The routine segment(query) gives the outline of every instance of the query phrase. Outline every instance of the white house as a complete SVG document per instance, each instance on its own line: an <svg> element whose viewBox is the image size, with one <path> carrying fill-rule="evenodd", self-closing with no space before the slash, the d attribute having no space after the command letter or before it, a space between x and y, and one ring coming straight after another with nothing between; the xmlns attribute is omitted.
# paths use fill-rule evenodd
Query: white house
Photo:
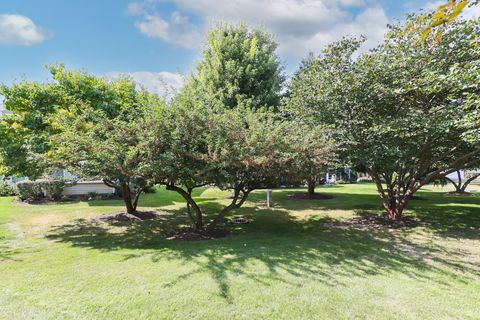
<svg viewBox="0 0 480 320"><path fill-rule="evenodd" d="M104 184L104 182L100 180L95 181L79 181L74 185L70 187L66 187L63 191L63 195L70 196L74 196L87 195L90 193L94 193L100 195L107 195L115 193L115 189Z"/></svg>
<svg viewBox="0 0 480 320"><path fill-rule="evenodd" d="M67 187L63 190L63 195L70 196L74 196L87 195L90 193L94 193L100 195L107 195L115 193L115 189L106 185L103 181L99 180L94 180L92 181L80 181L76 182L73 186ZM77 177L65 170L56 170L47 177L49 178L63 178L67 180L75 180ZM11 185L16 183L22 181L28 180L28 177L22 177L18 178L10 177L5 178L0 176L0 180L4 180L6 184Z"/></svg>

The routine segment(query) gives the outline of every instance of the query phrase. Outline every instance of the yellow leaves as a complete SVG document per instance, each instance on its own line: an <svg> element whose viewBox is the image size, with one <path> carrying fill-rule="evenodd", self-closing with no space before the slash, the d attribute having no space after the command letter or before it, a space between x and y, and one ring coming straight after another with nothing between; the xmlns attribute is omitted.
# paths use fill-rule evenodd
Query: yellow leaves
<svg viewBox="0 0 480 320"><path fill-rule="evenodd" d="M422 34L422 42L426 42L425 41L430 33L431 33L432 29L430 28L428 28L424 30Z"/></svg>
<svg viewBox="0 0 480 320"><path fill-rule="evenodd" d="M72 112L66 109L62 109L64 108L60 109L59 108L58 113L61 115L70 117L71 115L72 117Z"/></svg>
<svg viewBox="0 0 480 320"><path fill-rule="evenodd" d="M250 58L254 58L256 54L258 47L258 39L257 37L253 37L253 39L251 41L249 54L250 56Z"/></svg>
<svg viewBox="0 0 480 320"><path fill-rule="evenodd" d="M22 128L22 125L20 123L16 122L14 122L11 127L16 130L18 130Z"/></svg>
<svg viewBox="0 0 480 320"><path fill-rule="evenodd" d="M443 37L443 28L454 21L461 13L468 4L472 2L471 0L463 0L459 1L453 0L449 0L448 3L439 6L431 18L429 22L426 22L426 15L419 16L415 21L410 21L399 35L399 37L403 37L407 35L416 33L421 35L421 42L425 43L430 36L433 44L441 44ZM479 4L473 1L473 5L477 5Z"/></svg>

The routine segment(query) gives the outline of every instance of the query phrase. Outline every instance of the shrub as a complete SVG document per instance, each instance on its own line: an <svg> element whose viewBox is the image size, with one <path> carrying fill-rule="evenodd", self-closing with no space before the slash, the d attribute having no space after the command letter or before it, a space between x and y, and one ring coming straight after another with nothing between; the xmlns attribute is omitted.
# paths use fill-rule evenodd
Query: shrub
<svg viewBox="0 0 480 320"><path fill-rule="evenodd" d="M92 192L88 192L86 195L87 200L93 200L97 198L98 196L97 192L93 191Z"/></svg>
<svg viewBox="0 0 480 320"><path fill-rule="evenodd" d="M0 182L0 197L15 196L17 193L14 187L5 183L6 182Z"/></svg>
<svg viewBox="0 0 480 320"><path fill-rule="evenodd" d="M145 194L152 194L156 193L157 189L156 190L155 186L149 186L151 187L147 187L144 191Z"/></svg>
<svg viewBox="0 0 480 320"><path fill-rule="evenodd" d="M369 183L373 181L371 177L361 177L357 179L357 183Z"/></svg>
<svg viewBox="0 0 480 320"><path fill-rule="evenodd" d="M46 179L44 180L28 181L23 181L16 184L16 188L18 192L19 198L22 200L39 200L45 198L53 200L57 200L61 199L63 190L67 186L68 182L64 180L52 180Z"/></svg>
<svg viewBox="0 0 480 320"><path fill-rule="evenodd" d="M67 181L63 180L39 180L38 183L39 183L47 198L54 200L58 200L61 199L64 188L67 186Z"/></svg>
<svg viewBox="0 0 480 320"><path fill-rule="evenodd" d="M22 181L17 183L16 186L19 198L22 200L38 200L44 198L44 192L43 192L41 184L35 181L31 181L27 180L26 181Z"/></svg>

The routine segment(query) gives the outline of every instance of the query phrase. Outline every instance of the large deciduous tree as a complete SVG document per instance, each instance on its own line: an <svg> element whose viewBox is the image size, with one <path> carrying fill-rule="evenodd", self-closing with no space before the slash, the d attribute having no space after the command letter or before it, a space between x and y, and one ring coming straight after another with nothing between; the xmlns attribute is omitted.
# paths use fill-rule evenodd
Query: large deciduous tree
<svg viewBox="0 0 480 320"><path fill-rule="evenodd" d="M102 180L108 185L120 190L128 213L136 215L139 197L143 191L154 185L162 169L160 162L169 142L169 133L164 130L154 130L162 128L167 116L164 103L155 96L142 90L137 90L134 82L128 79L109 81L77 72L63 73L64 81L81 89L84 95L89 91L95 101L95 95L103 96L99 99L105 104L101 107L93 105L82 95L72 100L70 105L59 109L51 119L51 125L57 132L50 140L50 151L47 156L58 166L66 169L83 178L97 178Z"/></svg>
<svg viewBox="0 0 480 320"><path fill-rule="evenodd" d="M288 136L289 149L292 153L292 163L294 175L288 178L292 182L307 183L307 193L312 197L315 193L315 188L321 177L326 171L336 163L335 154L336 156L336 147L331 136L331 129L323 126L314 126L292 122L289 132L285 132Z"/></svg>
<svg viewBox="0 0 480 320"><path fill-rule="evenodd" d="M296 100L294 112L316 121L335 125L337 137L341 143L342 156L354 166L365 168L374 180L386 211L390 219L401 219L405 207L415 192L425 185L456 170L472 165L480 153L478 125L480 52L478 44L480 33L479 20L454 22L444 31L442 44L427 47L421 40L421 35L414 33L402 34L405 26L392 26L384 42L374 50L355 59L354 55L362 40L345 39L330 46L306 68L298 79L297 90L291 93L291 98Z"/></svg>
<svg viewBox="0 0 480 320"><path fill-rule="evenodd" d="M171 122L172 142L169 154L172 160L164 167L168 172L165 183L168 189L179 193L186 199L189 213L196 230L204 230L203 213L192 197L193 189L200 186L211 185L233 190L232 203L224 208L210 224L209 229L213 228L229 211L242 205L252 190L266 185L269 166L274 166L276 162L266 163L272 156L265 150L269 147L276 149L271 145L273 135L276 131L273 117L267 116L270 111L278 109L283 78L281 65L275 51L277 46L270 35L259 29L250 29L244 24L236 26L225 23L209 32L205 49L195 71L188 78L184 89L174 99L171 110L175 120ZM269 176L272 184L275 177Z"/></svg>
<svg viewBox="0 0 480 320"><path fill-rule="evenodd" d="M216 186L223 190L233 190L231 203L220 210L209 223L206 229L211 231L230 212L241 207L252 191L256 189L277 186L286 174L285 169L290 167L286 165L290 158L285 149L286 142L282 123L277 122L269 113L252 110L248 107L241 107L214 112L209 106L178 106L172 110L174 117L169 130L172 135L170 148L166 156L170 160L165 163L163 168L167 173L164 182L168 190L175 191L184 197L187 203L194 228L198 231L205 229L204 220L204 214L192 195L193 188L206 185Z"/></svg>
<svg viewBox="0 0 480 320"><path fill-rule="evenodd" d="M188 99L194 96L206 101L214 102L213 105L219 105L223 108L231 109L244 104L248 99L250 108L278 107L280 100L279 96L284 78L280 61L275 52L277 45L269 34L258 28L250 29L246 24L234 25L223 23L218 27L211 30L208 35L205 49L196 69L188 79L185 87L180 97Z"/></svg>
<svg viewBox="0 0 480 320"><path fill-rule="evenodd" d="M7 176L28 176L34 179L41 176L48 169L48 164L44 162L42 156L49 150L48 141L53 131L47 118L54 114L58 105L65 102L64 97L55 83L44 84L24 81L10 86L0 85L0 92L4 97L4 106L7 111L0 119L0 174Z"/></svg>

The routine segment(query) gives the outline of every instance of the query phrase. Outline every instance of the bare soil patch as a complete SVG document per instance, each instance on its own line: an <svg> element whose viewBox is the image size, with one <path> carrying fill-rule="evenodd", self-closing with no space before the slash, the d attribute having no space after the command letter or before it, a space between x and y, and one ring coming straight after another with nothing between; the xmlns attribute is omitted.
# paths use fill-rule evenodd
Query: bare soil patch
<svg viewBox="0 0 480 320"><path fill-rule="evenodd" d="M151 220L159 218L158 214L152 211L145 211L143 212L139 212L135 215L123 212L122 213L118 213L107 215L97 218L93 219L95 220L105 222L131 222L140 221Z"/></svg>
<svg viewBox="0 0 480 320"><path fill-rule="evenodd" d="M405 216L400 220L394 220L388 219L387 215L365 215L363 216L355 217L348 220L342 222L343 225L362 228L369 227L379 229L391 229L410 228L414 228L419 226L423 224L419 219L409 216Z"/></svg>
<svg viewBox="0 0 480 320"><path fill-rule="evenodd" d="M447 196L473 196L473 194L469 192L459 192L451 191L453 192L448 192L444 194Z"/></svg>

